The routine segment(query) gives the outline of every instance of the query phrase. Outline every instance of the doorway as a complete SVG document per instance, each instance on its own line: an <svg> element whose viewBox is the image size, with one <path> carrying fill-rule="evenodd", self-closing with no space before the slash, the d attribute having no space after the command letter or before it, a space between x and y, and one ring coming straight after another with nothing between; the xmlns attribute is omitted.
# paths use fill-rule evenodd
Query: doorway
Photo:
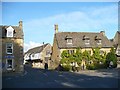
<svg viewBox="0 0 120 90"><path fill-rule="evenodd" d="M8 70L12 70L13 68L13 59L7 59L6 62L6 69Z"/></svg>

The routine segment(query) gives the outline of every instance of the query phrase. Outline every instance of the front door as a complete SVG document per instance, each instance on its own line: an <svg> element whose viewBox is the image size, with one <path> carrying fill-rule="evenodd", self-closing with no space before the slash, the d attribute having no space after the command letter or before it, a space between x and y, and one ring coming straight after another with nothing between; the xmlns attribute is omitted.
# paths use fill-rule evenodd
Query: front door
<svg viewBox="0 0 120 90"><path fill-rule="evenodd" d="M13 59L7 59L6 64L6 66L7 70L12 70L13 68Z"/></svg>

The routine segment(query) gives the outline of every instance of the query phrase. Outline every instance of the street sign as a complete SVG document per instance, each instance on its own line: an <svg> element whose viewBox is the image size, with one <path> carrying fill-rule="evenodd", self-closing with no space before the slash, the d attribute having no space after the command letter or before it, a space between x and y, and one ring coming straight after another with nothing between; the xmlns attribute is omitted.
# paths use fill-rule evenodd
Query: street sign
<svg viewBox="0 0 120 90"><path fill-rule="evenodd" d="M7 55L7 56L4 57L6 58L13 58L15 57L11 55Z"/></svg>

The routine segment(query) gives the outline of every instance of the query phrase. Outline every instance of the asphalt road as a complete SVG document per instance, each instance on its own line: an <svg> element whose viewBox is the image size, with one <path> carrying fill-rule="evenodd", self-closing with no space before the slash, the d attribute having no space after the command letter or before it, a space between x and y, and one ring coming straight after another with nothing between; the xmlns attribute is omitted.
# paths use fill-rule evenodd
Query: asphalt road
<svg viewBox="0 0 120 90"><path fill-rule="evenodd" d="M63 72L53 71L38 69L31 68L27 66L26 68L25 66L25 73L21 75L3 76L2 79L2 88L118 88L118 73L118 69L108 70L104 70L88 71L72 72Z"/></svg>

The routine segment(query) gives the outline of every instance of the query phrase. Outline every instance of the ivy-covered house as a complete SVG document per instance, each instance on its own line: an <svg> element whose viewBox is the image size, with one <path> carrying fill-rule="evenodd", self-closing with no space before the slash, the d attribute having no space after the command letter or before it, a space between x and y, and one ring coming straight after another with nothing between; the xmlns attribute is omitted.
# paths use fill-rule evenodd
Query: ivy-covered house
<svg viewBox="0 0 120 90"><path fill-rule="evenodd" d="M60 64L61 56L61 55L63 51L67 51L70 54L74 53L75 51L76 53L77 48L80 48L82 52L87 51L92 55L93 53L93 48L97 48L98 47L100 48L100 52L101 54L105 52L107 53L111 51L110 50L112 46L111 42L109 40L106 36L104 31L96 32L59 32L58 29L58 25L55 25L55 30L54 39L53 43L52 54L51 58L54 63L53 66L55 68Z"/></svg>

